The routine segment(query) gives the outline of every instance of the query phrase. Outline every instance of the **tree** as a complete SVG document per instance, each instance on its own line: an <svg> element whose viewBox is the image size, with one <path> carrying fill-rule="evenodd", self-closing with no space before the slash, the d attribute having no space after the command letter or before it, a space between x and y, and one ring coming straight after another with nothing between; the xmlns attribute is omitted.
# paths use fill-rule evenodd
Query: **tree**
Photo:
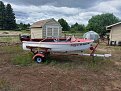
<svg viewBox="0 0 121 91"><path fill-rule="evenodd" d="M0 2L0 29L5 29L5 6L3 2L1 0Z"/></svg>
<svg viewBox="0 0 121 91"><path fill-rule="evenodd" d="M62 18L58 20L58 21L62 27L62 31L69 31L70 29L70 27L66 21L67 20L65 20Z"/></svg>
<svg viewBox="0 0 121 91"><path fill-rule="evenodd" d="M75 23L74 25L71 25L71 31L85 31L85 26L82 24Z"/></svg>
<svg viewBox="0 0 121 91"><path fill-rule="evenodd" d="M12 8L10 4L7 4L5 13L6 15L6 27L5 28L9 30L17 29L15 28L17 27L16 24L15 15Z"/></svg>
<svg viewBox="0 0 121 91"><path fill-rule="evenodd" d="M20 30L26 30L30 28L30 24L29 23L27 24L23 24L22 21L19 25L18 23L17 25Z"/></svg>
<svg viewBox="0 0 121 91"><path fill-rule="evenodd" d="M88 30L92 30L100 34L101 35L105 35L106 33L106 26L116 23L120 21L119 18L118 18L112 14L111 13L107 13L105 14L97 15L92 17L88 22L87 28Z"/></svg>

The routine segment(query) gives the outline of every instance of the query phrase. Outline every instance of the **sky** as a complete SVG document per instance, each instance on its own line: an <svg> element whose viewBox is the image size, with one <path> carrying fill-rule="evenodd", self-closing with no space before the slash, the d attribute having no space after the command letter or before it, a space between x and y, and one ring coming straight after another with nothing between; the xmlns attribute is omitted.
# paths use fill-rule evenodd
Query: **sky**
<svg viewBox="0 0 121 91"><path fill-rule="evenodd" d="M27 24L28 23L32 24L33 23L40 20L53 18L57 20L61 18L63 18L71 25L75 23L83 24L87 25L89 20L91 17L99 14L108 13L112 13L117 17L121 19L121 0L2 0L6 6L8 3L12 5L13 10L15 14L17 23L18 23L22 22Z"/></svg>

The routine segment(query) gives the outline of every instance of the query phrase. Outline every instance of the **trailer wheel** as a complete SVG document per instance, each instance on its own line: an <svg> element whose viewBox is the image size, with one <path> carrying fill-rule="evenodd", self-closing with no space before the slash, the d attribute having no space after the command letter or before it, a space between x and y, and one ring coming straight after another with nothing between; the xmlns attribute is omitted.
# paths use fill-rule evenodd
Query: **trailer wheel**
<svg viewBox="0 0 121 91"><path fill-rule="evenodd" d="M40 57L41 56L36 56L34 60L35 60L35 62L39 63L44 62L44 58Z"/></svg>

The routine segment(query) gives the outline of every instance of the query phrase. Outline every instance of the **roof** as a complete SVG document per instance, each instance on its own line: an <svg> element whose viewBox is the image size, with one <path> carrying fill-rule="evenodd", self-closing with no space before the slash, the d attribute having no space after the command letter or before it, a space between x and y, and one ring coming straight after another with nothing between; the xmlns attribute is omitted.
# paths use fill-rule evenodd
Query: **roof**
<svg viewBox="0 0 121 91"><path fill-rule="evenodd" d="M110 30L111 28L111 27L121 24L121 22L119 22L108 26L106 26L106 30Z"/></svg>
<svg viewBox="0 0 121 91"><path fill-rule="evenodd" d="M36 22L31 25L31 28L40 28L44 26L45 24L51 20L56 20L53 18L50 19L42 20Z"/></svg>

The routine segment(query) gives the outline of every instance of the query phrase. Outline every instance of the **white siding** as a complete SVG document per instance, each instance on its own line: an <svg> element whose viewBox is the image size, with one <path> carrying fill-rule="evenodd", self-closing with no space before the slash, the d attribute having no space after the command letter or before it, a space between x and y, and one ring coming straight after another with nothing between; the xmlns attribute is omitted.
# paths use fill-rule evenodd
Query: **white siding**
<svg viewBox="0 0 121 91"><path fill-rule="evenodd" d="M32 28L31 31L31 39L40 38L42 38L42 28Z"/></svg>
<svg viewBox="0 0 121 91"><path fill-rule="evenodd" d="M119 25L115 25L117 26L112 27L110 34L110 40L113 41L121 41L121 24Z"/></svg>

